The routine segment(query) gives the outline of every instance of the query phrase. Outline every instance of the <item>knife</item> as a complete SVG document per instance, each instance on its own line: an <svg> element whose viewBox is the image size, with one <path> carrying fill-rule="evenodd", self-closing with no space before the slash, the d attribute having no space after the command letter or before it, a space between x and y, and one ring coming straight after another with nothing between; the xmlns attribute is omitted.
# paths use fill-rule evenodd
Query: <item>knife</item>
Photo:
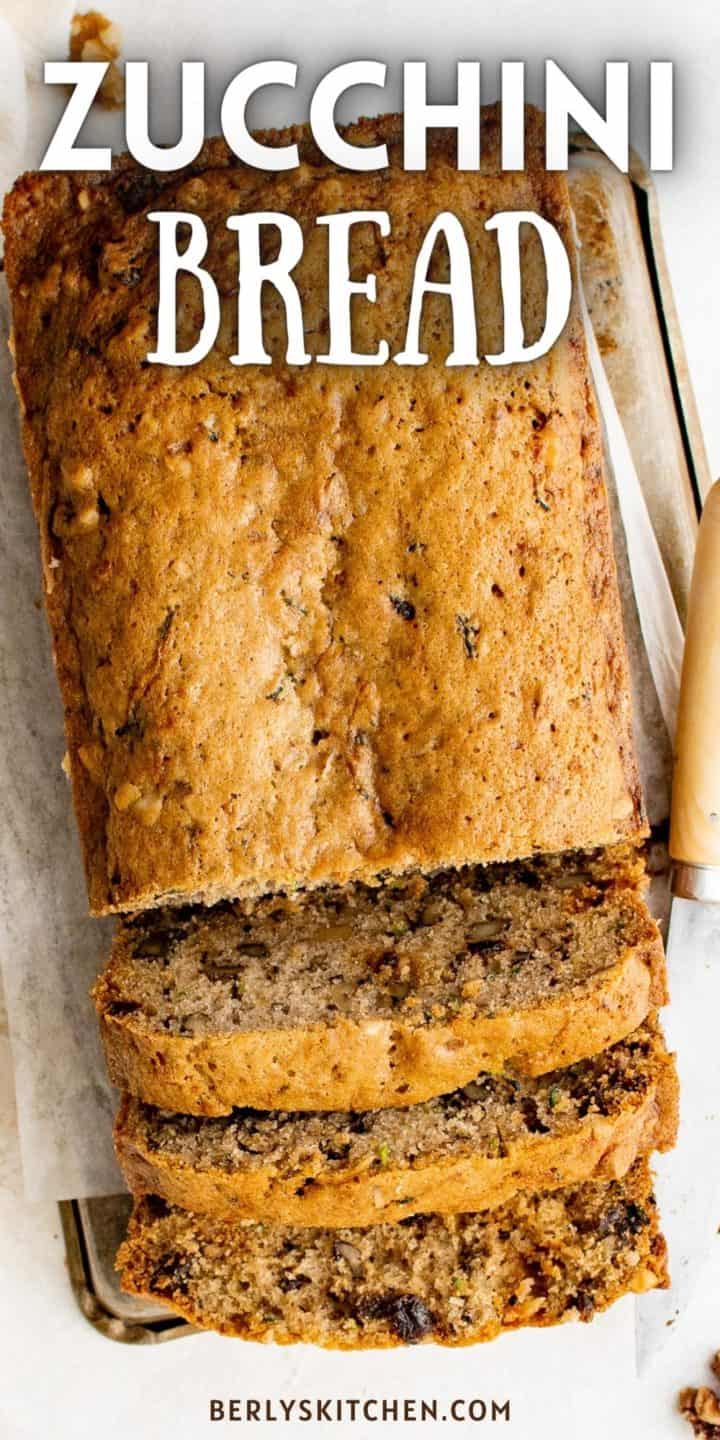
<svg viewBox="0 0 720 1440"><path fill-rule="evenodd" d="M637 1299L636 1351L638 1372L643 1375L666 1343L692 1298L720 1220L720 1066L716 1031L720 1014L720 481L716 483L707 496L700 523L688 611L675 743L670 836L672 905L667 950L671 1005L662 1019L670 1047L676 1049L680 1082L680 1122L678 1146L657 1164L657 1191L662 1228L668 1242L671 1286L666 1292L649 1292Z"/></svg>

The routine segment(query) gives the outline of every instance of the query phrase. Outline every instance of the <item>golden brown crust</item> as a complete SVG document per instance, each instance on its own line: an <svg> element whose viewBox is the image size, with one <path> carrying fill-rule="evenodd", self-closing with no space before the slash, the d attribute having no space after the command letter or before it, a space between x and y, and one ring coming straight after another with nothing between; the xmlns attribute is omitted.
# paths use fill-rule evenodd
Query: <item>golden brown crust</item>
<svg viewBox="0 0 720 1440"><path fill-rule="evenodd" d="M531 118L527 172L493 174L497 119L484 114L487 159L479 177L456 172L452 141L440 135L430 148L430 175L339 173L319 157L300 130L304 162L296 173L267 178L235 164L220 141L210 142L189 172L153 178L122 158L109 175L26 176L6 202L4 224L26 454L41 537L47 601L65 707L72 780L94 913L328 882L611 842L643 833L644 824L631 738L628 679L604 494L599 437L578 310L549 356L527 368L446 370L447 316L441 296L427 302L427 367L341 371L318 367L239 370L229 365L233 257L224 221L230 211L275 208L299 215L309 242L296 276L306 301L310 351L324 349L325 312L316 214L357 207L389 209L394 231L383 252L367 237L359 245L366 268L382 270L378 304L364 310L358 343L372 349L381 331L400 348L411 261L431 216L444 204L462 217L476 259L481 350L494 350L499 316L494 251L483 221L493 209L531 208L551 219L572 249L566 181L541 169L540 126ZM156 287L155 233L144 214L167 204L196 210L209 221L211 266L227 293L220 350L189 371L146 365ZM354 128L356 139L398 138L399 119L391 117ZM537 321L542 263L528 245L530 322ZM270 304L267 345L277 355L283 347L282 328ZM181 303L181 328L191 326L194 299Z"/></svg>
<svg viewBox="0 0 720 1440"><path fill-rule="evenodd" d="M261 1109L364 1109L410 1105L467 1084L483 1071L497 1073L507 1066L529 1075L541 1074L595 1054L631 1033L665 999L664 958L657 933L649 924L646 944L634 947L583 986L530 1009L418 1028L382 1019L353 1022L340 1018L335 1026L311 1029L244 1032L192 1038L141 1029L130 1014L113 1014L104 1007L111 1002L102 976L95 991L107 1064L113 1085L163 1109L191 1114L222 1115L239 1104Z"/></svg>
<svg viewBox="0 0 720 1440"><path fill-rule="evenodd" d="M231 1219L252 1219L299 1226L360 1226L402 1220L414 1214L438 1211L449 1214L483 1210L506 1204L517 1192L549 1190L590 1180L621 1178L640 1155L673 1147L677 1126L677 1078L673 1061L659 1044L645 1088L623 1096L622 1108L612 1114L591 1113L558 1134L528 1133L506 1140L500 1158L468 1146L442 1155L424 1153L412 1159L390 1155L380 1169L366 1157L347 1168L322 1166L318 1153L302 1168L286 1171L273 1162L235 1169L217 1164L201 1168L178 1152L151 1145L136 1102L124 1095L115 1126L115 1146L128 1186L135 1195L154 1194L181 1208Z"/></svg>

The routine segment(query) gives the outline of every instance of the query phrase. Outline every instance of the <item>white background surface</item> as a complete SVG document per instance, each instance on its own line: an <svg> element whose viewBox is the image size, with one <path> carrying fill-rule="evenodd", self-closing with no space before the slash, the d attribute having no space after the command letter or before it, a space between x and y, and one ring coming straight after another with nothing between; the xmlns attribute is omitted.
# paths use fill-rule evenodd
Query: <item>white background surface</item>
<svg viewBox="0 0 720 1440"><path fill-rule="evenodd" d="M344 1356L252 1347L205 1335L150 1348L125 1348L97 1336L75 1307L66 1277L56 1209L52 1206L27 1207L22 1200L12 1116L12 1081L7 1046L2 1053L0 1136L0 1238L4 1270L0 1297L3 1343L0 1436L9 1440L130 1436L143 1440L235 1433L236 1426L209 1424L210 1396L472 1396L511 1401L511 1423L497 1422L513 1440L604 1440L609 1432L625 1440L659 1440L690 1433L673 1411L679 1385L706 1381L706 1361L720 1342L720 1255L710 1255L701 1291L649 1377L636 1381L632 1353L632 1302L625 1302L590 1326L512 1336L490 1346L452 1353L426 1348L382 1355ZM123 23L126 57L206 58L220 80L247 62L273 56L299 60L308 82L336 62L350 58L425 58L437 67L437 99L456 59L482 58L487 70L486 98L492 98L495 66L500 57L538 63L551 56L599 99L602 60L630 58L638 78L634 140L643 149L643 68L649 58L675 60L678 92L676 171L657 178L667 252L712 471L720 474L720 408L717 404L717 337L720 332L720 95L720 8L716 3L614 0L592 9L567 1L495 4L413 0L286 4L270 0L254 7L214 0L166 4L107 0L106 12ZM277 92L271 114L258 112L256 120L302 118L302 101ZM495 1429L486 1425L412 1426L412 1434L461 1435ZM359 1439L404 1428L360 1423L346 1429ZM296 1424L280 1429L288 1437L313 1433L314 1426Z"/></svg>

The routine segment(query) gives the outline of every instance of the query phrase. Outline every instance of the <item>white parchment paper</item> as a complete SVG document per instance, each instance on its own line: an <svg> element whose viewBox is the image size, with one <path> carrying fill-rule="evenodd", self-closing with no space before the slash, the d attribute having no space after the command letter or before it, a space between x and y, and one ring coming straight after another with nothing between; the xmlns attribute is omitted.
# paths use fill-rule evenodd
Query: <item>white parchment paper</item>
<svg viewBox="0 0 720 1440"><path fill-rule="evenodd" d="M111 1128L115 1099L106 1079L88 990L108 948L112 924L90 920L69 791L61 766L64 745L61 706L53 670L47 628L42 612L37 540L20 449L17 409L6 342L9 321L4 287L0 301L0 484L2 492L0 611L0 679L4 701L0 715L0 779L4 811L0 842L0 950L15 1064L18 1116L26 1189L29 1199L55 1199L113 1193L122 1186L112 1151ZM633 529L632 566L628 561L623 519L645 505L617 414L605 395L604 417L611 469L616 546L634 681L641 770L653 822L667 814L668 738L662 715L674 713L678 666L664 664L662 656L677 656L679 626L665 605L644 641L632 587L642 581L643 595L668 589L650 522ZM14 90L0 95L0 183L38 158L24 155L25 108L18 95L18 64L14 65ZM32 7L32 27L22 44L31 71L41 44L38 11L46 8L57 25L57 7Z"/></svg>
<svg viewBox="0 0 720 1440"><path fill-rule="evenodd" d="M9 314L4 286L0 302L0 605L0 789L3 813L0 835L0 951L15 1071L17 1109L26 1192L29 1200L109 1193L121 1187L111 1145L113 1100L101 1057L94 1011L87 993L110 940L111 923L88 920L86 892L68 785L61 764L64 748L62 708L53 669L48 628L41 607L41 584L36 530L19 442L19 428L7 341Z"/></svg>

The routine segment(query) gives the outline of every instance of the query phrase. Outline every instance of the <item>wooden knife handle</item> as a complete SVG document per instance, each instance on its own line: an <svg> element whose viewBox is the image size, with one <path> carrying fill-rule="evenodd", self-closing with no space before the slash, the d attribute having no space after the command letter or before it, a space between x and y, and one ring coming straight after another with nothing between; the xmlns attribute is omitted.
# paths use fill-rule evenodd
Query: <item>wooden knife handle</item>
<svg viewBox="0 0 720 1440"><path fill-rule="evenodd" d="M700 886L703 895L692 889L691 898L720 898L720 480L707 495L700 523L689 603L675 746L669 853L680 872L689 867L717 867L717 876L705 873ZM675 893L689 893L681 881ZM717 889L717 897L706 892Z"/></svg>

